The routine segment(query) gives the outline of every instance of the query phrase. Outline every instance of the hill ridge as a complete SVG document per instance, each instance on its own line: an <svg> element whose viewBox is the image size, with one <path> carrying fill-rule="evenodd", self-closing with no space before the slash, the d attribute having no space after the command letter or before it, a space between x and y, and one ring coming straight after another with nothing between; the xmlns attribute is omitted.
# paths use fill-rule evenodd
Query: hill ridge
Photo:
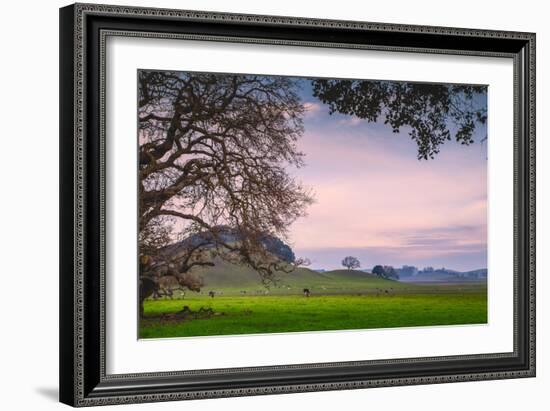
<svg viewBox="0 0 550 411"><path fill-rule="evenodd" d="M362 292L399 288L410 288L410 285L402 284L397 281L380 278L372 274L356 270L333 270L320 273L305 267L299 267L290 273L276 273L276 283L265 286L261 281L259 274L249 267L231 264L223 261L217 261L215 267L202 267L194 269L193 272L202 277L204 281L203 290L215 290L233 293L270 293L299 294L306 288L313 292L331 293Z"/></svg>

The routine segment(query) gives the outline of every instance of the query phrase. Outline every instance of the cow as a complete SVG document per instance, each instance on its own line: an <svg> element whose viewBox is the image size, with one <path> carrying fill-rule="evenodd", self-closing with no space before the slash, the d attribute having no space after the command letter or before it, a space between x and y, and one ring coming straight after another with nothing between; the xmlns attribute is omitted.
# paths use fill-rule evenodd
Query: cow
<svg viewBox="0 0 550 411"><path fill-rule="evenodd" d="M308 288L304 288L303 291L303 293L305 297L309 297L310 295L310 290Z"/></svg>
<svg viewBox="0 0 550 411"><path fill-rule="evenodd" d="M214 298L215 294L215 291L212 291L212 290L208 292L208 296L212 298Z"/></svg>

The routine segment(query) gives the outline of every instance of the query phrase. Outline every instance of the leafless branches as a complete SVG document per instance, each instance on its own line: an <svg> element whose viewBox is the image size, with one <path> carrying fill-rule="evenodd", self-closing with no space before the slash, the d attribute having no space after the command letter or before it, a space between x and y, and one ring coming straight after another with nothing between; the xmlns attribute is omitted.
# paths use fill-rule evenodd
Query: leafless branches
<svg viewBox="0 0 550 411"><path fill-rule="evenodd" d="M155 255L157 265L176 264L178 274L187 273L192 267L212 264L216 257L247 264L257 270L263 279L269 278L274 271L291 269L289 262L282 262L265 250L261 239L268 235L285 236L289 225L305 213L305 209L312 201L311 194L290 176L285 169L303 166L303 154L297 150L296 142L303 132L302 120L303 108L292 79L281 77L246 75L227 75L139 71L139 100L139 201L140 253ZM199 238L198 243L190 240L177 256L162 251L177 233L184 239ZM229 241L222 235L228 227L238 235L238 240ZM144 273L153 270L152 263L144 266Z"/></svg>

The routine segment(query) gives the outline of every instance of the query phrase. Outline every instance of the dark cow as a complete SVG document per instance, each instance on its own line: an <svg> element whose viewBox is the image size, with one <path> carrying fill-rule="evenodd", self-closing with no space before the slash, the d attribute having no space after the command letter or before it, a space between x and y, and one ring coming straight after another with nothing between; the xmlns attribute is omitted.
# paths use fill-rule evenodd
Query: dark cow
<svg viewBox="0 0 550 411"><path fill-rule="evenodd" d="M214 298L215 294L215 292L213 291L209 291L208 293L209 297Z"/></svg>
<svg viewBox="0 0 550 411"><path fill-rule="evenodd" d="M309 297L310 295L310 290L308 288L304 288L303 291L303 293L305 297Z"/></svg>

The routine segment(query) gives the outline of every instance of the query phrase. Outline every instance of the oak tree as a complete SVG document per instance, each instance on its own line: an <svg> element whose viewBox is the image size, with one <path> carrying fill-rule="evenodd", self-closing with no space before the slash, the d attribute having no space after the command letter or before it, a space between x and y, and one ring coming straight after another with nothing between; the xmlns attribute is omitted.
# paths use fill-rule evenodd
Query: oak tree
<svg viewBox="0 0 550 411"><path fill-rule="evenodd" d="M296 142L303 132L302 116L304 111L293 79L284 77L148 71L141 70L138 75L139 178L139 234L142 282L149 285L142 287L141 302L149 295L158 275L177 275L186 286L185 273L190 287L199 288L199 282L189 274L194 266L213 266L216 257L250 266L258 272L262 281L270 281L277 270L291 270L299 261L291 263L267 252L264 239L272 237L285 237L290 224L305 213L305 209L312 201L312 195L288 173L287 168L303 166L303 155L297 148ZM179 241L177 251L171 245L176 234Z"/></svg>
<svg viewBox="0 0 550 411"><path fill-rule="evenodd" d="M342 260L341 264L349 270L359 268L360 266L360 261L355 257L351 256L347 256Z"/></svg>

